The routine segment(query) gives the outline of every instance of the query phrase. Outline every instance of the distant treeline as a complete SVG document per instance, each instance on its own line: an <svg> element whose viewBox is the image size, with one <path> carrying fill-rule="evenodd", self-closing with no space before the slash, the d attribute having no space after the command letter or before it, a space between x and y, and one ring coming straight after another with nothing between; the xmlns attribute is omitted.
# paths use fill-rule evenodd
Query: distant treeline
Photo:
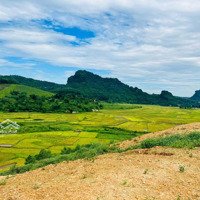
<svg viewBox="0 0 200 200"><path fill-rule="evenodd" d="M76 93L72 93L60 92L55 95L51 97L43 97L35 95L28 95L25 93L13 91L7 96L1 99L0 100L0 111L9 112L34 112L53 113L66 112L64 113L86 112L102 109L102 105L97 101L87 98L82 97L80 94Z"/></svg>

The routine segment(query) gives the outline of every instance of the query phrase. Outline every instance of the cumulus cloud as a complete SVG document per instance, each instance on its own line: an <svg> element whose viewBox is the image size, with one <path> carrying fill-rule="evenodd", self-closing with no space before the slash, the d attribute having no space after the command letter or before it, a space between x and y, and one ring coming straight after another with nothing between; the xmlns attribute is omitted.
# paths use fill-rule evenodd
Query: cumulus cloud
<svg viewBox="0 0 200 200"><path fill-rule="evenodd" d="M70 67L68 74L72 73L71 67L109 71L108 76L117 77L121 80L133 86L137 86L151 93L159 92L163 89L171 90L175 95L190 96L197 89L199 89L200 75L200 23L198 19L200 18L200 4L199 0L170 0L166 1L154 0L142 0L138 1L132 0L100 0L96 1L86 0L78 0L74 1L64 0L45 0L41 1L37 0L24 1L26 0L13 1L1 0L0 5L0 40L1 44L0 51L0 58L5 61L7 56L17 56L22 58L31 59L48 63L56 67ZM81 39L76 35L56 30L57 26L65 28L76 27L82 30L88 30L95 33L95 37ZM45 20L50 21L51 24L40 23Z"/></svg>

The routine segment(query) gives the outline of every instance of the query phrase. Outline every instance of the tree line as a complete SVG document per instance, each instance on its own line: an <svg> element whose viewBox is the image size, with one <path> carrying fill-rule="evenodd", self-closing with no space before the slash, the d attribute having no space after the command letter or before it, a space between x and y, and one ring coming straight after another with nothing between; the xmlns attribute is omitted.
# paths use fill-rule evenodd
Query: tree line
<svg viewBox="0 0 200 200"><path fill-rule="evenodd" d="M60 92L51 97L45 97L34 95L29 95L25 93L21 92L13 91L8 95L0 100L0 111L7 112L33 112L54 113L67 113L84 112L88 112L96 110L102 109L102 105L99 102L92 99L86 98L77 93L72 93Z"/></svg>

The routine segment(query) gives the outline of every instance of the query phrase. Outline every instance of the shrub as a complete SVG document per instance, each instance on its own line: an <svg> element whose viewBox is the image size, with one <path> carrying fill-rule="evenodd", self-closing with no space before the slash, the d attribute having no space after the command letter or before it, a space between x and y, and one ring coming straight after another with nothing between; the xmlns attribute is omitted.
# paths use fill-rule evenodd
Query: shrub
<svg viewBox="0 0 200 200"><path fill-rule="evenodd" d="M36 159L35 156L32 156L30 155L26 158L25 163L26 165L31 163L35 163Z"/></svg>
<svg viewBox="0 0 200 200"><path fill-rule="evenodd" d="M50 158L52 155L50 150L47 150L43 149L38 153L40 154L35 155L35 159L37 160L41 160L46 158Z"/></svg>
<svg viewBox="0 0 200 200"><path fill-rule="evenodd" d="M179 172L183 173L185 171L185 167L181 165L180 167L179 165Z"/></svg>
<svg viewBox="0 0 200 200"><path fill-rule="evenodd" d="M64 147L61 151L61 155L64 154L68 154L73 152L73 150L72 149L68 147Z"/></svg>
<svg viewBox="0 0 200 200"><path fill-rule="evenodd" d="M200 133L196 132L185 135L175 135L159 138L149 139L142 141L139 147L142 148L151 148L157 146L168 146L178 148L190 148L199 147L200 145Z"/></svg>

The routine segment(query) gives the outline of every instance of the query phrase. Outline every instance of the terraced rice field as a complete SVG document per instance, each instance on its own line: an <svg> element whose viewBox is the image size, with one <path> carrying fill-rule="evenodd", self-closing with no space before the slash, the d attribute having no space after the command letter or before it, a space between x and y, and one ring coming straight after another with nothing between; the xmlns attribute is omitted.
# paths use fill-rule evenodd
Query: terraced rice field
<svg viewBox="0 0 200 200"><path fill-rule="evenodd" d="M72 148L76 146L91 143L103 143L116 142L130 139L137 136L145 133L163 130L177 125L195 122L200 122L200 109L190 110L169 107L151 106L142 106L142 107L124 104L125 105L118 104L113 105L105 105L105 109L99 112L71 114L53 114L31 113L0 113L0 122L9 119L16 122L20 125L19 133L10 135L2 134L0 136L0 167L14 163L18 165L23 165L26 157L31 154L32 155L37 154L42 148L49 149L54 153L59 153L64 146ZM10 147L4 147L1 145L10 145ZM0 170L5 170L6 168L2 168Z"/></svg>

